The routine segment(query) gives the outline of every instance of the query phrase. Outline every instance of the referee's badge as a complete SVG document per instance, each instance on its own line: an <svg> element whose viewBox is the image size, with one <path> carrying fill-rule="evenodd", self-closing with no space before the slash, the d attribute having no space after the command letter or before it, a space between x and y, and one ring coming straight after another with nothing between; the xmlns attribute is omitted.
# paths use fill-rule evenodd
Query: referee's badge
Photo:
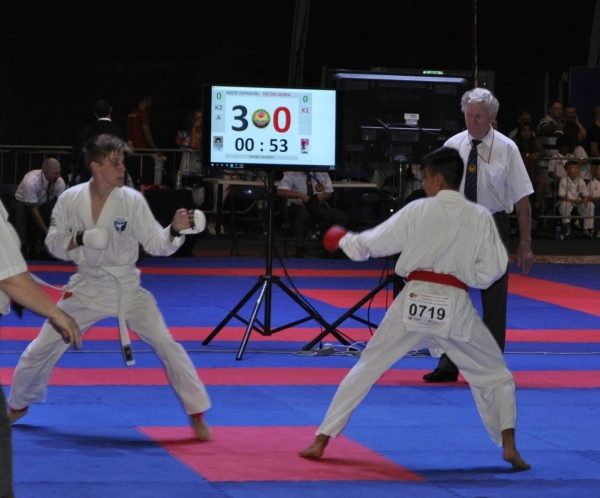
<svg viewBox="0 0 600 498"><path fill-rule="evenodd" d="M477 170L477 165L475 164L469 164L468 167L468 172L471 173L475 173Z"/></svg>

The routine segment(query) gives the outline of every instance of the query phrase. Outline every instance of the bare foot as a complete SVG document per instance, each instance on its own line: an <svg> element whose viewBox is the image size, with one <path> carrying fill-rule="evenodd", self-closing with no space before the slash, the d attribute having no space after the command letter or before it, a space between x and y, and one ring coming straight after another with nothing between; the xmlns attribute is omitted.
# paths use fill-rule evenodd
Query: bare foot
<svg viewBox="0 0 600 498"><path fill-rule="evenodd" d="M531 469L531 465L524 461L516 448L515 439L515 431L512 429L506 429L502 431L503 451L503 459L512 464L513 469L526 470Z"/></svg>
<svg viewBox="0 0 600 498"><path fill-rule="evenodd" d="M513 469L526 470L531 469L531 465L524 461L516 449L507 449L505 448L503 452L503 459L508 462L512 464Z"/></svg>
<svg viewBox="0 0 600 498"><path fill-rule="evenodd" d="M191 417L191 424L197 439L201 441L207 441L212 437L212 432L210 428L206 422L205 423L204 417L199 418Z"/></svg>
<svg viewBox="0 0 600 498"><path fill-rule="evenodd" d="M15 423L18 420L27 414L28 410L28 406L25 407L25 408L18 410L9 407L7 411L8 416L11 424Z"/></svg>
<svg viewBox="0 0 600 498"><path fill-rule="evenodd" d="M315 459L320 458L323 454L325 448L329 442L330 436L320 434L316 438L312 445L304 450L299 452L299 455L304 458L311 458Z"/></svg>

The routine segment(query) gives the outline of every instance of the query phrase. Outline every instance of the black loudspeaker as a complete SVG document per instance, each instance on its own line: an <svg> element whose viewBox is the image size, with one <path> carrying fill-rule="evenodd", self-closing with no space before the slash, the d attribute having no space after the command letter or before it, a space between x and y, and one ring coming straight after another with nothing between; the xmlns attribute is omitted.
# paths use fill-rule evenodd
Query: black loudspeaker
<svg viewBox="0 0 600 498"><path fill-rule="evenodd" d="M185 189L177 189L177 190L162 188L152 188L144 191L144 195L154 216L159 223L164 227L168 226L171 222L176 211L181 208L192 209L196 209L191 190ZM173 256L181 257L184 256L190 256L193 248L196 242L197 235L186 235L186 239L183 245Z"/></svg>

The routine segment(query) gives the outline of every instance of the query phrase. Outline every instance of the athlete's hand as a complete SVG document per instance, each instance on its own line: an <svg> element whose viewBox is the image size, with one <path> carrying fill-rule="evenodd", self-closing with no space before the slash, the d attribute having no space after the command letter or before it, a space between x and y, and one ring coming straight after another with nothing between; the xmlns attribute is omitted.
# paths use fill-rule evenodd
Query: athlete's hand
<svg viewBox="0 0 600 498"><path fill-rule="evenodd" d="M180 232L182 234L196 234L201 232L205 229L206 225L206 218L203 212L197 209L188 211L188 215L190 227Z"/></svg>
<svg viewBox="0 0 600 498"><path fill-rule="evenodd" d="M81 335L79 327L71 317L59 308L56 306L54 313L49 318L50 322L57 332L61 334L65 342L66 342L77 349L81 349Z"/></svg>
<svg viewBox="0 0 600 498"><path fill-rule="evenodd" d="M109 243L109 234L107 229L103 228L95 228L83 231L82 241L84 246L96 250L103 250L107 248Z"/></svg>
<svg viewBox="0 0 600 498"><path fill-rule="evenodd" d="M183 208L176 211L175 215L172 222L173 229L178 232L190 228L190 218L193 214L190 217L190 213L194 212Z"/></svg>
<svg viewBox="0 0 600 498"><path fill-rule="evenodd" d="M330 228L324 235L323 242L324 248L328 251L332 252L336 251L339 247L339 243L342 238L347 234L348 230L341 226L335 225Z"/></svg>

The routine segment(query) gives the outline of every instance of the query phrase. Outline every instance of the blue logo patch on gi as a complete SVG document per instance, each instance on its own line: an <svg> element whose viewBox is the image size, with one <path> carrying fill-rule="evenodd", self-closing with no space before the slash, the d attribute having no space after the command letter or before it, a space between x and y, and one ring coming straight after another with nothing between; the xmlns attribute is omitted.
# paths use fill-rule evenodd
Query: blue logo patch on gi
<svg viewBox="0 0 600 498"><path fill-rule="evenodd" d="M125 217L116 217L113 223L116 231L120 234L124 232L127 226L127 218Z"/></svg>

